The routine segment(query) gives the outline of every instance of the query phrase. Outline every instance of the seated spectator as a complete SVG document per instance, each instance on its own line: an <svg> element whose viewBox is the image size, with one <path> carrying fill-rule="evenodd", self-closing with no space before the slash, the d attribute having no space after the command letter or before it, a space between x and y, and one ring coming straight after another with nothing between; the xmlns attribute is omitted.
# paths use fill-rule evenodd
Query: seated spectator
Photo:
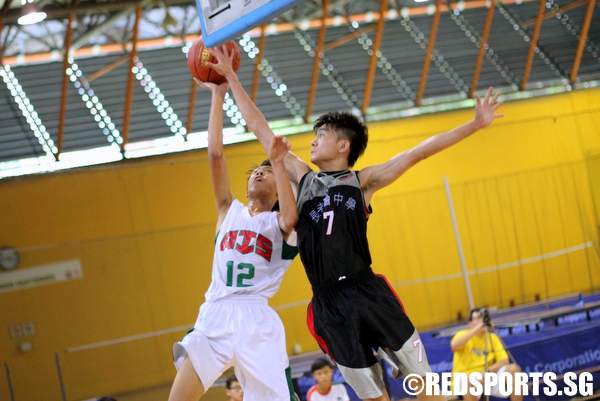
<svg viewBox="0 0 600 401"><path fill-rule="evenodd" d="M308 390L306 400L309 401L350 401L349 397L345 387L343 384L333 384L334 365L327 358L319 358L311 365L311 372L317 383Z"/></svg>
<svg viewBox="0 0 600 401"><path fill-rule="evenodd" d="M227 378L225 385L225 393L228 398L227 401L243 401L243 390L238 380L235 375L232 375Z"/></svg>
<svg viewBox="0 0 600 401"><path fill-rule="evenodd" d="M470 373L475 372L493 372L499 374L505 372L512 374L514 379L514 374L521 371L518 365L509 362L509 357L500 339L492 330L491 320L489 318L489 313L484 309L473 309L470 314L468 328L457 332L451 340L451 348L454 354L453 359L453 373L460 372ZM493 386L491 396L503 398L499 391L498 386ZM468 394L464 396L464 401L478 401L479 397ZM522 396L513 395L510 396L511 401L522 401Z"/></svg>

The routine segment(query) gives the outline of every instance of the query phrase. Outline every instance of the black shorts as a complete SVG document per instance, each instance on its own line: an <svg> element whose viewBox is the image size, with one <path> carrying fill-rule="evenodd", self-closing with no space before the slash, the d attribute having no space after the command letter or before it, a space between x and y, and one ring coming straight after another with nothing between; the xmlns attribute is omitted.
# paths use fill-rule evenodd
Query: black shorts
<svg viewBox="0 0 600 401"><path fill-rule="evenodd" d="M358 281L355 285L321 291L314 297L308 308L308 323L309 329L323 351L332 357L337 363L352 368L366 368L377 362L374 352L380 348L400 349L416 330L405 312L402 303L384 276L372 275L366 279Z"/></svg>
<svg viewBox="0 0 600 401"><path fill-rule="evenodd" d="M391 364L398 374L414 373L423 375L430 370L426 355L417 331L406 314L399 297L384 276L371 274L358 280L316 292L308 308L308 323L309 329L323 351L336 362L347 382L351 385L361 398L374 398L383 394L384 388L377 356L382 357Z"/></svg>

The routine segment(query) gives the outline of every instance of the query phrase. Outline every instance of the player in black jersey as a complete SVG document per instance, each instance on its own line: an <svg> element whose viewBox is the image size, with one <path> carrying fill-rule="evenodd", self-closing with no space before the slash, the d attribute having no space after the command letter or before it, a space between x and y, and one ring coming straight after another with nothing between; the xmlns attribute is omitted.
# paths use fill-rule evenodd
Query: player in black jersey
<svg viewBox="0 0 600 401"><path fill-rule="evenodd" d="M353 114L341 112L328 113L318 119L314 126L315 137L311 149L311 161L319 168L318 172L312 170L308 164L290 152L286 157L285 164L291 181L297 185L299 217L297 229L300 255L313 290L313 298L308 309L308 326L319 345L337 364L346 380L363 400L389 401L377 357L385 358L401 374L426 374L430 368L418 334L405 312L400 299L384 277L373 273L366 232L371 200L375 192L392 183L415 164L455 144L488 125L497 117L497 96L490 87L483 101L477 98L474 119L445 133L434 136L380 164L367 167L358 172L350 169L365 149L368 141L367 128ZM254 132L267 151L274 135L264 116L248 96L231 66L232 56L224 47L210 49L219 62L210 66L227 79L235 99L250 130Z"/></svg>

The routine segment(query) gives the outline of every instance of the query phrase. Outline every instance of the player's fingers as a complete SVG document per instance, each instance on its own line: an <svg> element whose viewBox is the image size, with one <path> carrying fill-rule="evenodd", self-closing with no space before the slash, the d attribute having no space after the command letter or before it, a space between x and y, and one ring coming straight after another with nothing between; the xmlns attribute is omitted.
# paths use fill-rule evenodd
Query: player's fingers
<svg viewBox="0 0 600 401"><path fill-rule="evenodd" d="M475 98L477 107L479 107L481 104L481 98L477 95L475 95Z"/></svg>
<svg viewBox="0 0 600 401"><path fill-rule="evenodd" d="M218 51L214 50L217 48L211 48L213 49L208 49L210 55L212 59L216 59L218 62L221 58L221 57Z"/></svg>
<svg viewBox="0 0 600 401"><path fill-rule="evenodd" d="M226 49L222 46L224 45L220 45L219 48L219 52L220 56L219 61L221 61L228 58L226 51Z"/></svg>
<svg viewBox="0 0 600 401"><path fill-rule="evenodd" d="M494 104L498 104L498 99L500 95L500 93L496 91L496 93L495 91L493 95L492 102Z"/></svg>
<svg viewBox="0 0 600 401"><path fill-rule="evenodd" d="M502 104L503 103L496 103L493 107L494 111L498 109Z"/></svg>
<svg viewBox="0 0 600 401"><path fill-rule="evenodd" d="M490 99L492 94L492 87L490 86L487 91L486 94L485 99L489 102Z"/></svg>
<svg viewBox="0 0 600 401"><path fill-rule="evenodd" d="M222 46L222 50L225 58L227 59L231 59L231 56L229 46L227 44L223 44Z"/></svg>

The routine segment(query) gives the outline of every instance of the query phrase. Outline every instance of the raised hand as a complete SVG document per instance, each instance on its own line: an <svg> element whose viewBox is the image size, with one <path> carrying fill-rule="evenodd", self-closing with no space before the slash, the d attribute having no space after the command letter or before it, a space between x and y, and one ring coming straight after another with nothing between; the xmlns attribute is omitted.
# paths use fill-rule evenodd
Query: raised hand
<svg viewBox="0 0 600 401"><path fill-rule="evenodd" d="M503 114L496 114L497 109L500 107L501 103L498 102L499 93L494 91L491 86L487 91L485 96L483 100L476 96L475 119L479 128L484 128L488 126L497 118L503 117Z"/></svg>
<svg viewBox="0 0 600 401"><path fill-rule="evenodd" d="M205 82L201 81L196 78L193 78L195 82L198 86L203 87L209 90L213 93L225 94L227 91L229 87L227 82L225 82L221 84L216 84L212 82Z"/></svg>
<svg viewBox="0 0 600 401"><path fill-rule="evenodd" d="M209 61L207 65L218 73L226 78L232 74L234 74L233 65L233 59L234 57L233 50L230 50L227 45L220 45L209 49L210 54L217 59L217 64Z"/></svg>
<svg viewBox="0 0 600 401"><path fill-rule="evenodd" d="M291 149L291 147L286 138L279 136L274 135L272 139L269 148L268 155L271 162L274 163L282 162L287 154Z"/></svg>

